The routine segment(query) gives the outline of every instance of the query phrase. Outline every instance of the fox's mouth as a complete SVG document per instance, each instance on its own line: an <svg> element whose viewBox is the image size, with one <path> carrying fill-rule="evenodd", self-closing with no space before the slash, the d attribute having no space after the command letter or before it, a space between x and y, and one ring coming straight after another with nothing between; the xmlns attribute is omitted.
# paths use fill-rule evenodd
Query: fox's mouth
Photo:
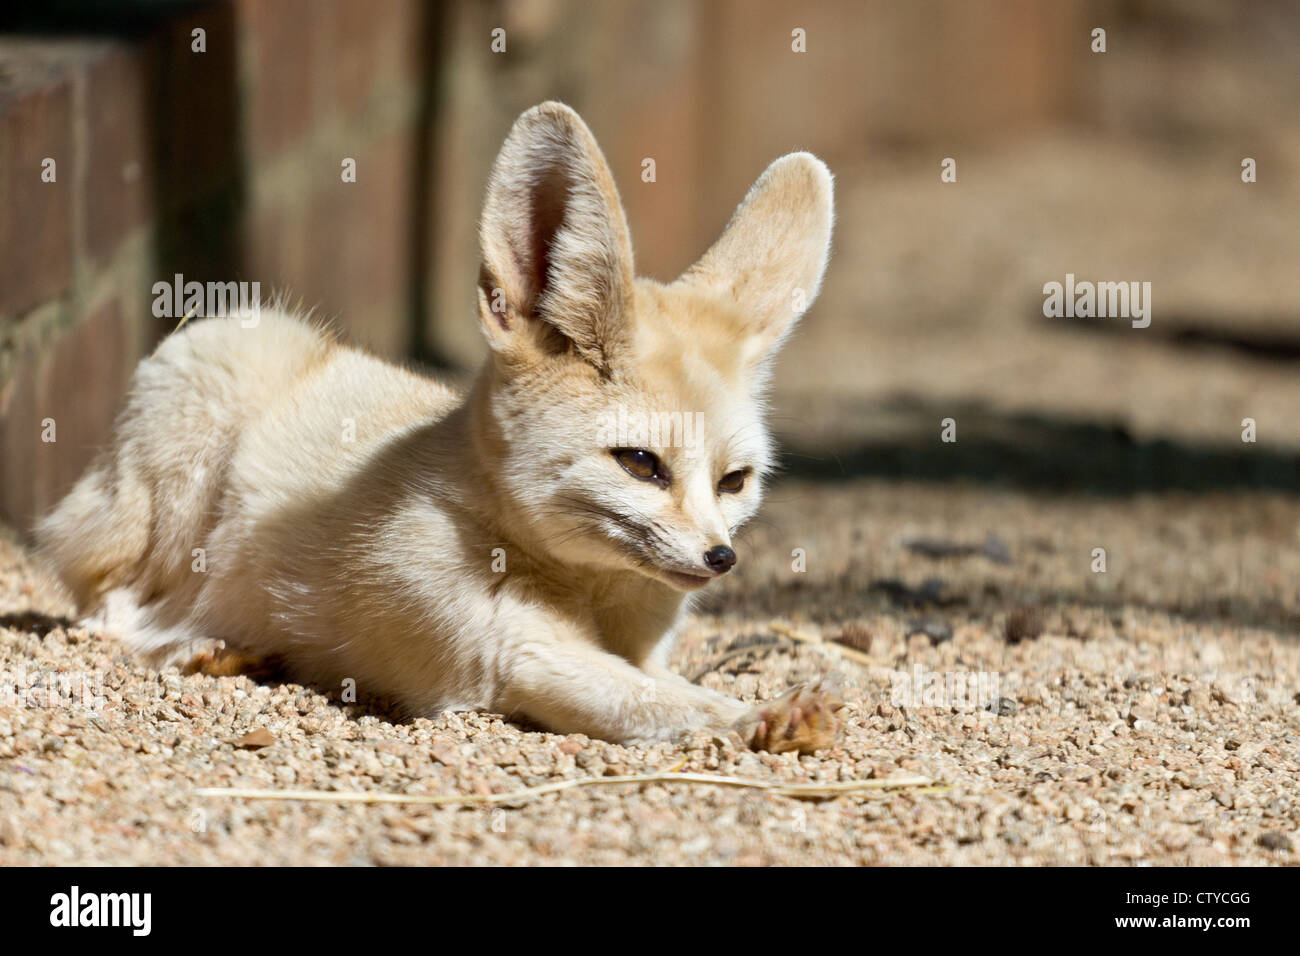
<svg viewBox="0 0 1300 956"><path fill-rule="evenodd" d="M694 591L703 588L713 580L715 575L702 571L684 571L678 567L670 567L656 561L647 560L645 556L637 554L635 562L640 571L648 577L683 591Z"/></svg>
<svg viewBox="0 0 1300 956"><path fill-rule="evenodd" d="M667 566L659 561L651 560L645 554L632 552L634 564L642 575L682 591L693 591L701 589L712 581L716 575L703 571L689 571L681 570L681 566Z"/></svg>
<svg viewBox="0 0 1300 956"><path fill-rule="evenodd" d="M704 569L693 571L682 570L681 563L667 564L671 559L661 555L647 529L608 509L584 502L581 509L587 512L596 512L596 517L603 518L608 525L602 523L595 526L606 541L624 553L642 574L683 591L693 591L701 589L713 580L717 575Z"/></svg>
<svg viewBox="0 0 1300 956"><path fill-rule="evenodd" d="M665 570L660 572L676 586L685 590L696 590L702 588L713 580L713 575L682 572L680 571Z"/></svg>

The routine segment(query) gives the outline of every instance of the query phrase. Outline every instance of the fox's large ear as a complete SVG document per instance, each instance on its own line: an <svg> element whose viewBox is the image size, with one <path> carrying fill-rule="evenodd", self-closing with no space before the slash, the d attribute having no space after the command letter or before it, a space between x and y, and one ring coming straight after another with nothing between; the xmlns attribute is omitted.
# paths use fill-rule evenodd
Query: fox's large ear
<svg viewBox="0 0 1300 956"><path fill-rule="evenodd" d="M677 281L709 289L735 303L744 325L746 361L757 362L777 347L818 294L829 254L833 220L833 179L825 164L809 153L792 153L773 162L751 188L715 245Z"/></svg>
<svg viewBox="0 0 1300 956"><path fill-rule="evenodd" d="M632 252L625 217L609 168L588 127L572 108L549 101L524 112L515 122L496 160L490 176L480 230L482 265L479 286L479 312L490 344L499 355L516 356L572 350L604 372L617 339L625 332L633 278Z"/></svg>

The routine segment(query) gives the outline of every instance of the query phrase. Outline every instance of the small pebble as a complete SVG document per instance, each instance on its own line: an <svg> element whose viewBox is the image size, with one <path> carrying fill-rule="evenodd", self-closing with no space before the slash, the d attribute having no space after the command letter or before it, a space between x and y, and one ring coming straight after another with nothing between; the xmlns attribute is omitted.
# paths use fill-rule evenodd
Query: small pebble
<svg viewBox="0 0 1300 956"><path fill-rule="evenodd" d="M931 645L936 646L952 639L953 633L951 626L941 619L933 618L927 618L916 621L910 624L906 636L917 634L923 635L929 639Z"/></svg>
<svg viewBox="0 0 1300 956"><path fill-rule="evenodd" d="M1292 848L1292 842L1286 834L1275 831L1269 831L1259 835L1256 841L1259 846L1272 851L1290 852Z"/></svg>
<svg viewBox="0 0 1300 956"><path fill-rule="evenodd" d="M1005 697L999 697L996 701L989 705L987 709L1000 717L1007 717L1016 715L1018 708L1017 702L1012 699Z"/></svg>
<svg viewBox="0 0 1300 956"><path fill-rule="evenodd" d="M1008 643L1015 644L1036 639L1043 633L1045 626L1042 613L1038 608L1030 606L1023 606L1014 610L1007 618L1004 630L1005 637Z"/></svg>

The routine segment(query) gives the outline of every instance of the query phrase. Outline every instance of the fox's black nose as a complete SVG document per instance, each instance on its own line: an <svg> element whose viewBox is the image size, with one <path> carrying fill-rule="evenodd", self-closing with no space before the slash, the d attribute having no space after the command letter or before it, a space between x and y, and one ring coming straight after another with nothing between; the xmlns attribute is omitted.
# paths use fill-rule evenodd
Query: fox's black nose
<svg viewBox="0 0 1300 956"><path fill-rule="evenodd" d="M730 547L723 545L716 545L704 553L705 564L715 573L720 574L727 572L736 564L737 558L735 553Z"/></svg>

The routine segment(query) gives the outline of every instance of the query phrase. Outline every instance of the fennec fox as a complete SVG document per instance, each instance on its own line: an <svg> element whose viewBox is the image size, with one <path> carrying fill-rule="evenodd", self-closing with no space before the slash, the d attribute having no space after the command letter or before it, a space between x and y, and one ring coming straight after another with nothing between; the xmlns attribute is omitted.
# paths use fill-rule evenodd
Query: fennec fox
<svg viewBox="0 0 1300 956"><path fill-rule="evenodd" d="M376 359L275 308L192 322L139 365L110 445L38 529L38 540L91 622L155 663L184 662L218 638L243 655L280 658L299 678L332 687L351 677L362 692L394 698L413 715L476 708L521 717L556 732L579 732L617 742L670 739L689 731L735 732L757 749L810 751L832 742L839 703L831 686L800 687L756 709L693 684L667 670L669 650L692 595L736 564L731 535L756 510L773 451L760 415L772 355L817 293L828 256L833 216L831 175L814 156L799 152L776 160L753 186L716 245L670 285L635 277L629 234L611 173L587 126L568 106L545 102L517 119L492 169L482 220L478 312L492 355L467 395Z"/></svg>

